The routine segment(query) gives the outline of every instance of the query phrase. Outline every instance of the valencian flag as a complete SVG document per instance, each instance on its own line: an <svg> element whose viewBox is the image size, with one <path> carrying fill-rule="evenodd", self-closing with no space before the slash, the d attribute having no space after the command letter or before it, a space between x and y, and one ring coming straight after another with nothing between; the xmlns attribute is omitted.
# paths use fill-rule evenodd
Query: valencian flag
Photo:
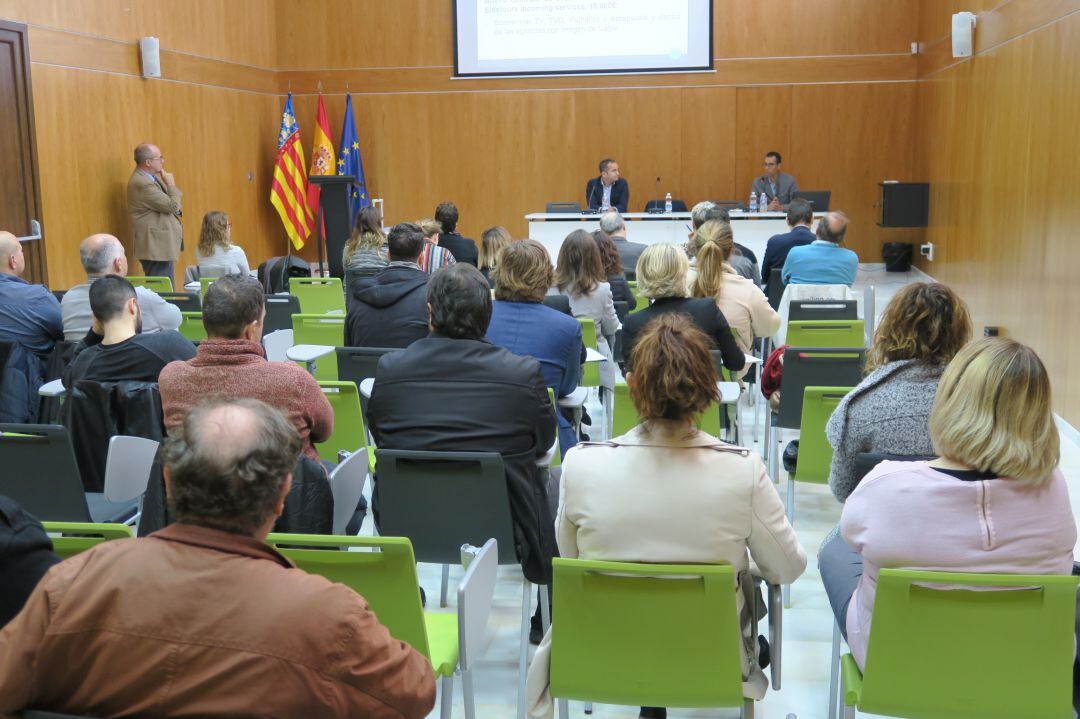
<svg viewBox="0 0 1080 719"><path fill-rule="evenodd" d="M318 100L316 122L312 147L312 155L309 176L322 175L336 175L336 168L334 160L335 153L329 137L330 133L328 120L322 94L320 93ZM307 191L307 200L313 216L318 217L319 204L321 189L317 184L309 183Z"/></svg>
<svg viewBox="0 0 1080 719"><path fill-rule="evenodd" d="M351 191L349 200L350 220L350 227L354 226L359 210L371 204L363 169L359 142L354 117L351 95L347 95L345 112L337 164L337 174L355 176L357 185Z"/></svg>
<svg viewBox="0 0 1080 719"><path fill-rule="evenodd" d="M277 157L274 170L270 201L277 210L286 231L296 249L301 249L314 226L314 218L307 199L307 180L305 160L301 143L299 127L293 110L292 95L290 91L285 104L279 133Z"/></svg>

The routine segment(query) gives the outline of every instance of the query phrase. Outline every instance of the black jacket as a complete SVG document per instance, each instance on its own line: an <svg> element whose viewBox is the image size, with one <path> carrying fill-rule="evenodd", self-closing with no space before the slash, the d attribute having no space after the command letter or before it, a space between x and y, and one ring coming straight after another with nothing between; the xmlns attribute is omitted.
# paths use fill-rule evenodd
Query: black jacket
<svg viewBox="0 0 1080 719"><path fill-rule="evenodd" d="M668 312L681 312L690 316L696 326L709 336L721 353L723 366L729 370L736 371L741 370L745 364L745 355L736 342L732 330L713 298L679 298L673 297L656 299L651 306L628 316L623 325L623 341L626 370L630 370L630 356L639 332L653 319Z"/></svg>
<svg viewBox="0 0 1080 719"><path fill-rule="evenodd" d="M0 584L0 629L16 616L39 581L49 568L61 560L53 553L51 541L38 520L24 511L15 501L0 494L0 577L4 577Z"/></svg>
<svg viewBox="0 0 1080 719"><path fill-rule="evenodd" d="M379 362L368 410L368 425L378 447L414 451L475 451L498 452L503 457L514 525L516 552L526 577L532 583L549 584L551 579L551 560L556 551L554 524L544 482L534 462L552 446L556 436L556 418L538 362L530 357L517 356L484 340L453 339L434 333L401 351L387 354ZM373 494L372 510L378 520L378 496Z"/></svg>
<svg viewBox="0 0 1080 719"><path fill-rule="evenodd" d="M787 233L776 235L770 238L767 243L763 261L761 267L761 278L767 294L772 269L778 269L782 268L791 249L798 246L808 245L816 239L815 233L805 226L798 226Z"/></svg>
<svg viewBox="0 0 1080 719"><path fill-rule="evenodd" d="M465 262L478 267L478 250L474 240L461 236L458 232L452 233L440 233L438 241L438 245L445 248L451 252L457 262Z"/></svg>
<svg viewBox="0 0 1080 719"><path fill-rule="evenodd" d="M352 282L346 323L345 346L356 347L405 348L415 340L428 336L427 283L429 275L417 267L408 265L390 265L372 277L362 277Z"/></svg>
<svg viewBox="0 0 1080 719"><path fill-rule="evenodd" d="M621 212L626 214L630 196L628 183L625 179L621 178L614 183L611 190L610 205ZM603 199L603 190L600 176L588 181L586 188L586 207L590 209L600 209Z"/></svg>

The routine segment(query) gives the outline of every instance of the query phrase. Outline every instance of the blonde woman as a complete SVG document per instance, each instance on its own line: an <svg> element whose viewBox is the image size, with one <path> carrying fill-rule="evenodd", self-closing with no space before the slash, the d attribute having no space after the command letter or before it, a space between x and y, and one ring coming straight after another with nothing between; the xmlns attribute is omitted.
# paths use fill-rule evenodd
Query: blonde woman
<svg viewBox="0 0 1080 719"><path fill-rule="evenodd" d="M513 242L513 238L507 230L500 226L495 226L485 230L482 234L478 249L478 266L482 275L488 280L490 287L495 288L494 271L496 267L498 254L500 250Z"/></svg>
<svg viewBox="0 0 1080 719"><path fill-rule="evenodd" d="M217 277L237 273L248 275L250 267L244 250L231 242L231 224L226 213L221 211L210 211L204 215L196 255L200 277Z"/></svg>
<svg viewBox="0 0 1080 719"><path fill-rule="evenodd" d="M837 620L860 667L865 665L878 572L882 567L980 573L1069 575L1076 532L1065 479L1059 469L1059 438L1052 413L1050 383L1042 362L1031 348L1006 338L987 338L967 345L956 354L942 376L929 420L929 434L939 458L930 462L882 462L863 479L844 505L840 526L841 534L824 543L818 560L821 576Z"/></svg>
<svg viewBox="0 0 1080 719"><path fill-rule="evenodd" d="M343 264L346 276L346 287L356 278L373 276L389 264L389 260L386 245L386 236L382 229L382 219L379 210L371 206L360 209L353 231L343 250Z"/></svg>
<svg viewBox="0 0 1080 719"><path fill-rule="evenodd" d="M437 244L442 230L441 224L432 218L423 218L417 222L424 235L425 246L418 261L419 267L430 275L443 267L455 264L456 259L451 251Z"/></svg>
<svg viewBox="0 0 1080 719"><path fill-rule="evenodd" d="M697 230L692 241L696 248L697 272L691 287L691 296L696 297L710 297L715 298L721 311L737 335L737 342L744 352L749 352L755 337L773 336L780 327L781 318L769 304L767 298L754 282L739 275L729 263L734 247L733 235L730 224L719 220L708 220Z"/></svg>
<svg viewBox="0 0 1080 719"><path fill-rule="evenodd" d="M843 503L861 480L854 461L859 453L870 452L904 455L930 455L934 453L928 429L931 408L946 365L971 338L971 322L967 306L957 294L943 284L918 282L907 285L898 292L886 308L867 355L865 379L841 401L833 413L826 428L827 439L834 449L829 484L836 497Z"/></svg>
<svg viewBox="0 0 1080 719"><path fill-rule="evenodd" d="M615 369L611 349L606 338L613 336L622 326L615 312L611 289L604 272L599 250L590 233L583 230L576 230L568 235L560 248L555 275L555 282L558 292L568 296L572 313L576 317L591 318L595 324L598 349L609 361L600 364L601 386L613 391L615 380Z"/></svg>

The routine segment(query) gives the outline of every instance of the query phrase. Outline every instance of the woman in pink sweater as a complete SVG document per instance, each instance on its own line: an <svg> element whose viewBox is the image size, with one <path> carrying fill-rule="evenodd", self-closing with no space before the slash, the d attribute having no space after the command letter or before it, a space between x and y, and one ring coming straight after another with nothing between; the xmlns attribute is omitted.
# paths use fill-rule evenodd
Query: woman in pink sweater
<svg viewBox="0 0 1080 719"><path fill-rule="evenodd" d="M962 572L1020 574L1071 574L1076 531L1064 477L1058 469L1059 439L1052 415L1049 379L1039 358L1028 346L1002 338L989 338L968 345L956 355L943 374L930 417L929 431L938 459L928 462L882 462L863 479L844 505L839 535L826 542L819 557L820 572L837 620L859 667L864 667L879 569L883 567Z"/></svg>

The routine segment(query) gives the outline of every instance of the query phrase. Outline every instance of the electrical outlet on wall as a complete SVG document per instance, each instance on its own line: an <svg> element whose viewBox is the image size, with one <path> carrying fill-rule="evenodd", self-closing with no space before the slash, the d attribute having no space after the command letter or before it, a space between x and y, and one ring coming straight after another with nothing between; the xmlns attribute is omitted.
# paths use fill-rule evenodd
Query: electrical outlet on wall
<svg viewBox="0 0 1080 719"><path fill-rule="evenodd" d="M920 247L920 253L930 261L934 260L934 243L923 243Z"/></svg>

